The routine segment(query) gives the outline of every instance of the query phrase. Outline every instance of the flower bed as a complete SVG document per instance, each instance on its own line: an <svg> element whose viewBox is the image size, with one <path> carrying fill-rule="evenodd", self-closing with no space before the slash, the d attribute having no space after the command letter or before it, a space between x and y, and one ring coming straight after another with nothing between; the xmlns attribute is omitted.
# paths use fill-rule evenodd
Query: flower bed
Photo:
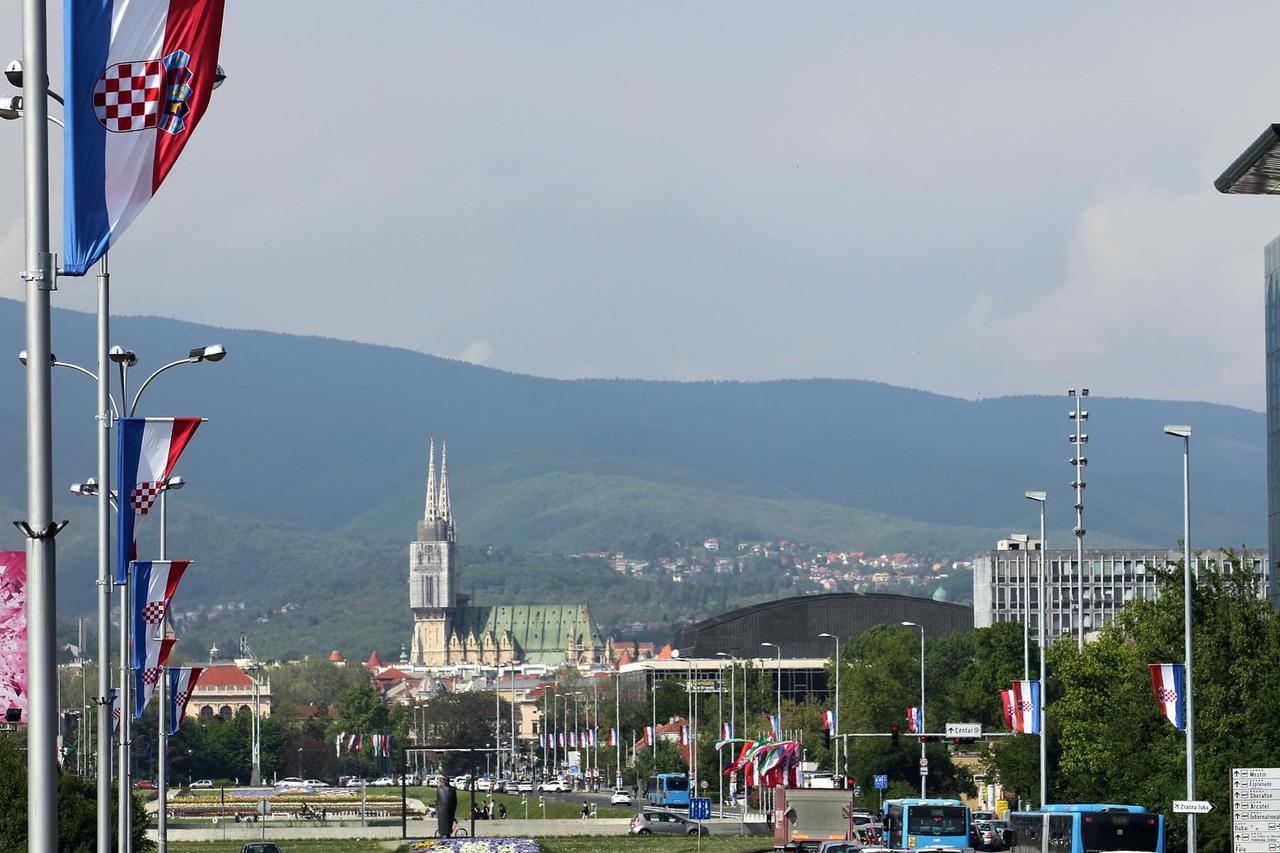
<svg viewBox="0 0 1280 853"><path fill-rule="evenodd" d="M410 851L432 851L432 853L541 853L541 848L535 840L525 838L450 838L448 839L429 839L417 842L410 846Z"/></svg>

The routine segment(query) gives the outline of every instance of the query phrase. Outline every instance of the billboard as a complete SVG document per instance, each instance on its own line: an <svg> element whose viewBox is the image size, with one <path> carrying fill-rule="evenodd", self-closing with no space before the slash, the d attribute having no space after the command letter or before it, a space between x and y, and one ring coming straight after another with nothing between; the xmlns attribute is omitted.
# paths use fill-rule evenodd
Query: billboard
<svg viewBox="0 0 1280 853"><path fill-rule="evenodd" d="M25 603L26 589L26 554L22 551L0 551L0 712L5 713L4 721L13 722L8 716L9 709L19 709L21 722L27 722L27 648Z"/></svg>

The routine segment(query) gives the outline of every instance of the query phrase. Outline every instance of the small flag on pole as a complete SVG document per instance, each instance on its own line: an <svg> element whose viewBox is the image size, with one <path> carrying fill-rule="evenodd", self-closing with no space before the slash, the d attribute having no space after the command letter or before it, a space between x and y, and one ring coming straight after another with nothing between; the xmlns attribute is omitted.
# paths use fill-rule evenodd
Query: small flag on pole
<svg viewBox="0 0 1280 853"><path fill-rule="evenodd" d="M835 729L835 716L834 711L828 710L824 710L822 713L823 727L826 731L834 733Z"/></svg>
<svg viewBox="0 0 1280 853"><path fill-rule="evenodd" d="M653 726L644 726L644 732L645 744L650 747L654 746L655 740L655 734Z"/></svg>
<svg viewBox="0 0 1280 853"><path fill-rule="evenodd" d="M1185 676L1185 664L1150 664L1149 668L1157 704L1164 716L1180 731L1186 731Z"/></svg>
<svg viewBox="0 0 1280 853"><path fill-rule="evenodd" d="M1011 682L1014 703L1013 708L1013 717L1015 724L1015 731L1027 734L1040 734L1040 683L1035 680L1022 680Z"/></svg>
<svg viewBox="0 0 1280 853"><path fill-rule="evenodd" d="M118 463L119 469L118 543L117 586L126 583L126 573L135 553L135 522L148 515L168 480L177 461L202 421L198 418L175 418L159 419L126 417L119 420Z"/></svg>
<svg viewBox="0 0 1280 853"><path fill-rule="evenodd" d="M721 740L731 740L733 737L733 728L732 723L725 722L721 726Z"/></svg>
<svg viewBox="0 0 1280 853"><path fill-rule="evenodd" d="M189 700L203 669L202 667L177 667L168 670L169 681L168 700L168 726L170 735L176 734L179 730L181 722L185 715Z"/></svg>

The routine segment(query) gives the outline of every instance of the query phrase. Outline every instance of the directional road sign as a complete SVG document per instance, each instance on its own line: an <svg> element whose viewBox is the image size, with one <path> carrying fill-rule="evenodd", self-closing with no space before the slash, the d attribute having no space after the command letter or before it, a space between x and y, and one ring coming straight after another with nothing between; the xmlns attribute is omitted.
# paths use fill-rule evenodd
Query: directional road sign
<svg viewBox="0 0 1280 853"><path fill-rule="evenodd" d="M982 727L980 723L945 723L945 735L949 738L978 738L983 736Z"/></svg>
<svg viewBox="0 0 1280 853"><path fill-rule="evenodd" d="M889 786L887 774L876 774L874 777L874 788L882 790L887 789Z"/></svg>
<svg viewBox="0 0 1280 853"><path fill-rule="evenodd" d="M1232 768L1231 775L1232 816L1232 848L1235 853L1272 853L1276 848L1276 831L1280 824L1280 768Z"/></svg>
<svg viewBox="0 0 1280 853"><path fill-rule="evenodd" d="M1212 811L1213 807L1212 803L1205 801L1197 801L1175 800L1173 803L1173 812L1184 814L1206 814Z"/></svg>

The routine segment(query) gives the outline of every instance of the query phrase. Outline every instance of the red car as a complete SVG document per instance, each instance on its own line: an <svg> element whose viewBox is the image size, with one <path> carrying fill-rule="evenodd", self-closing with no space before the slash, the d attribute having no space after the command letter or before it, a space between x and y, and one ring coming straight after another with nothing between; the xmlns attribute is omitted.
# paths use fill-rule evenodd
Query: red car
<svg viewBox="0 0 1280 853"><path fill-rule="evenodd" d="M135 788L148 790L152 790L156 789L156 784L150 780L142 779L135 782Z"/></svg>

